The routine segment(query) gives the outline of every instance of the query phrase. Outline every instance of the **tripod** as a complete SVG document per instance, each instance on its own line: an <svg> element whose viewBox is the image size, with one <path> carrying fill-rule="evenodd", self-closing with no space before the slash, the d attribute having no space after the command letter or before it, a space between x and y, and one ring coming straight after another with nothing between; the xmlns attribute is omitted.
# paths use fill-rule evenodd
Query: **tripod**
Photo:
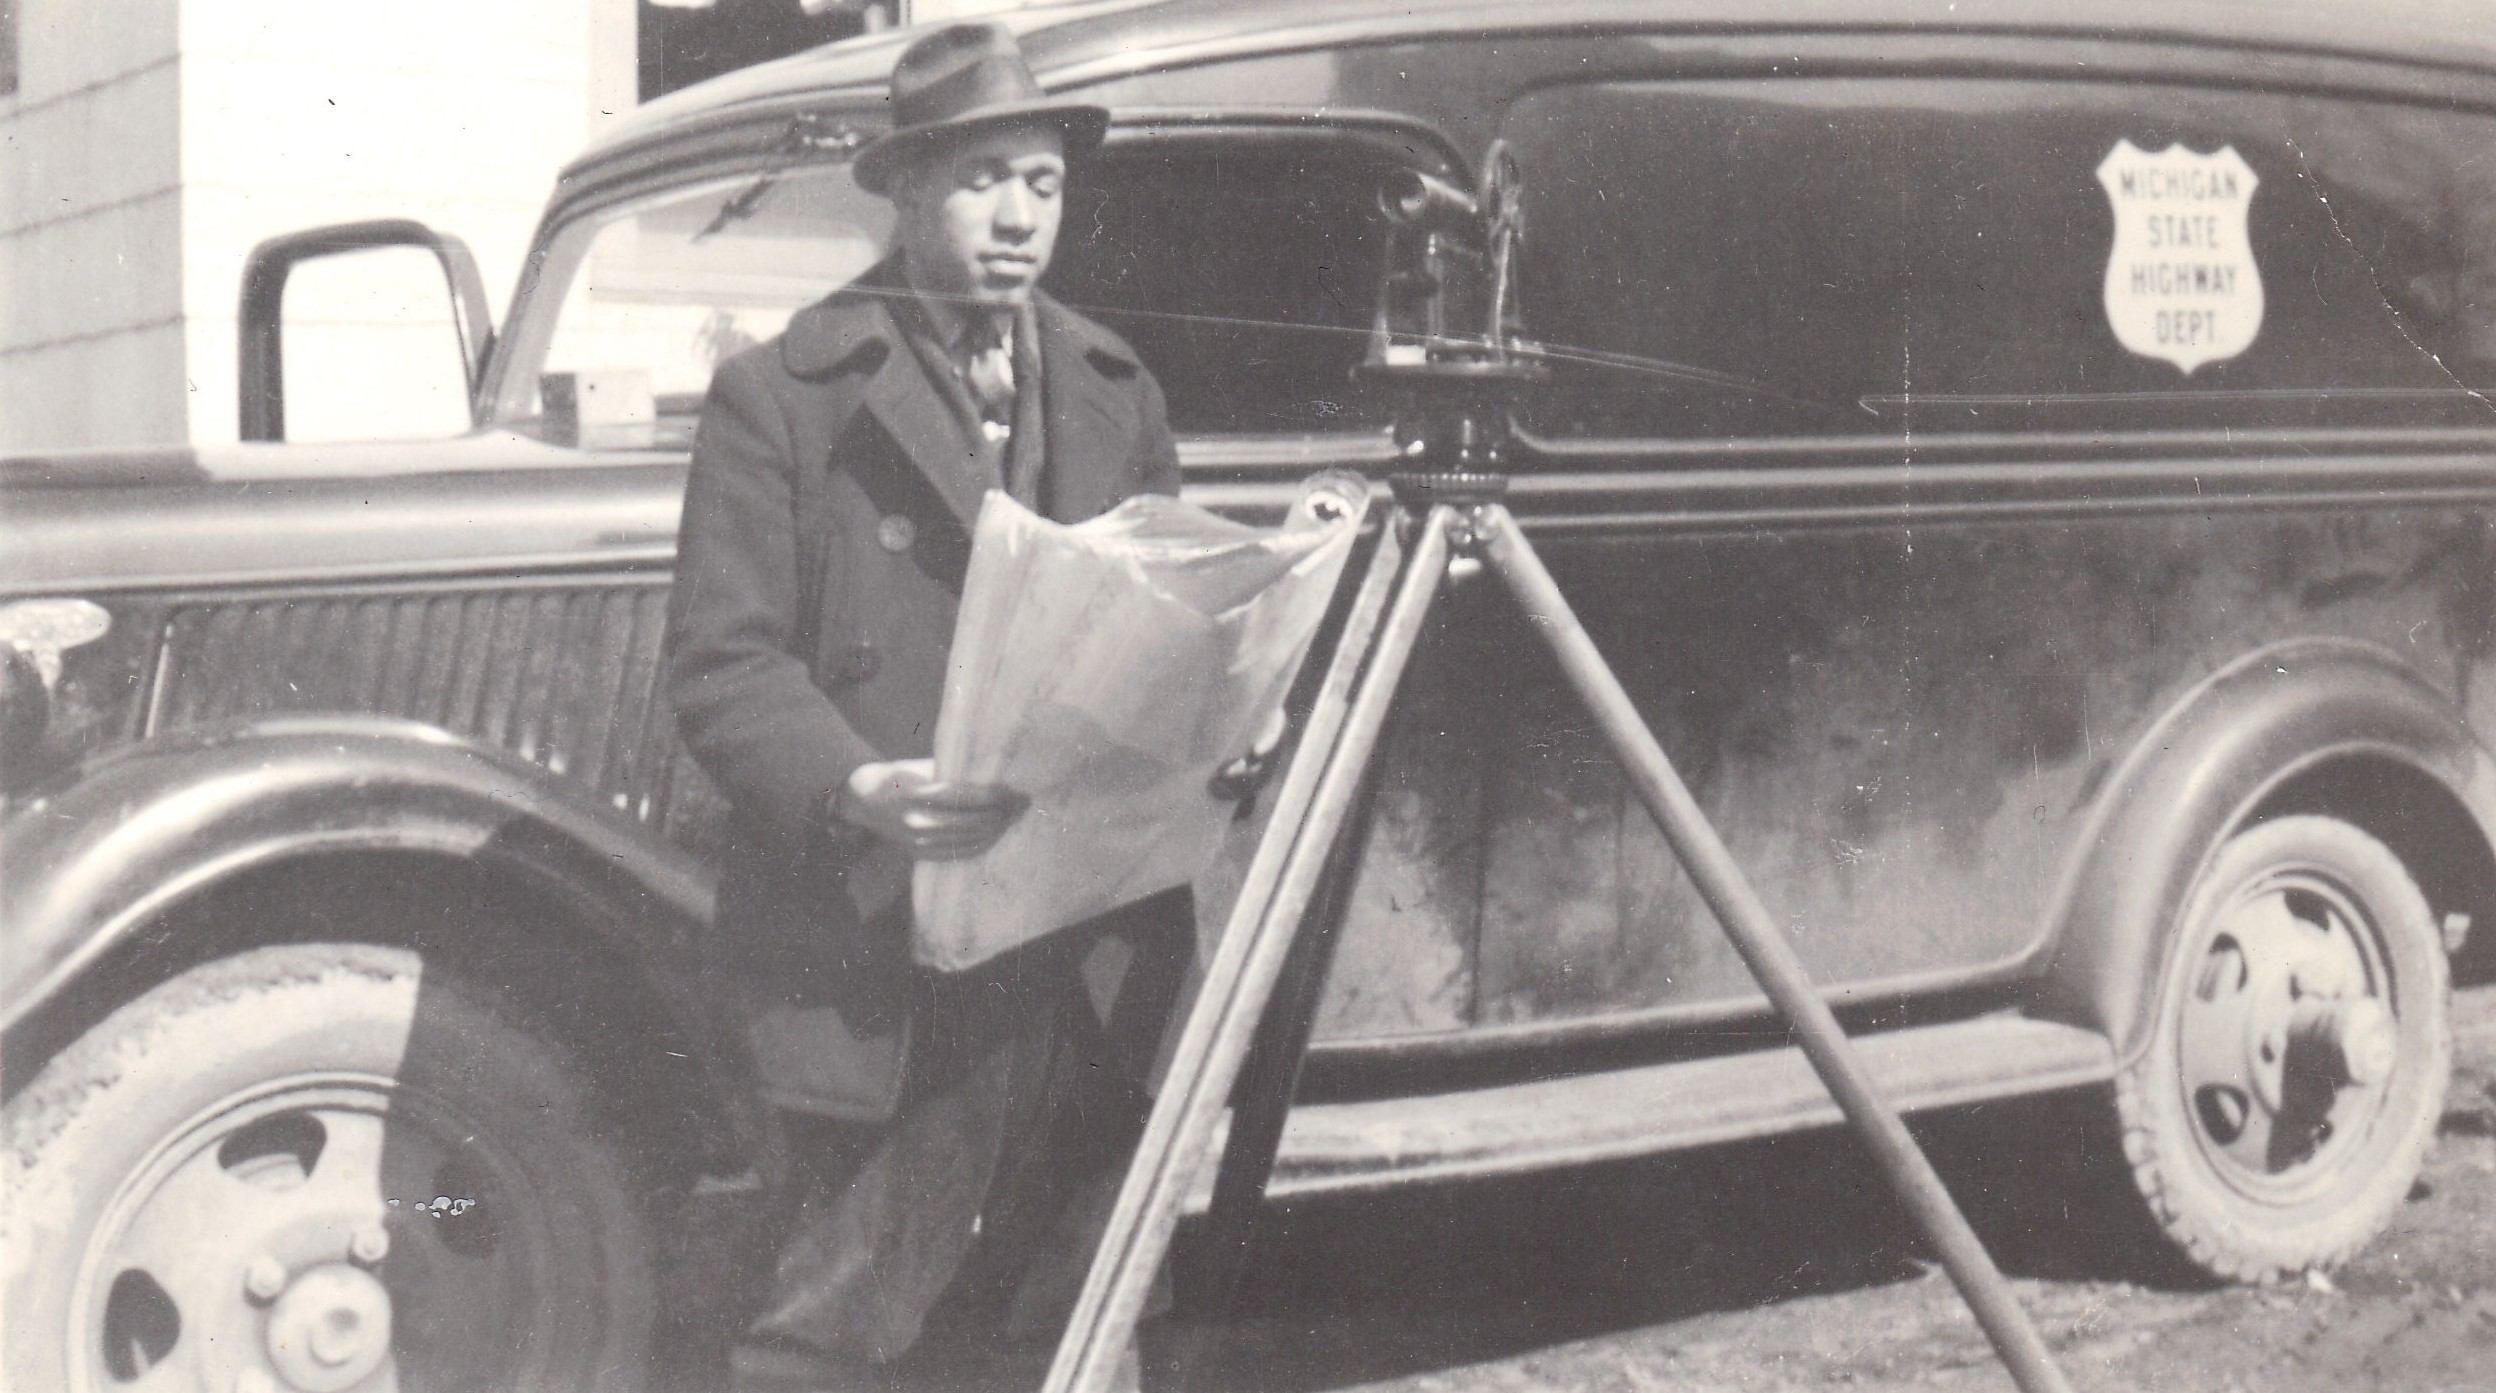
<svg viewBox="0 0 2496 1393"><path fill-rule="evenodd" d="M1138 1320L1148 1287L1244 1069L1248 1084L1230 1126L1211 1211L1217 1234L1237 1234L1244 1210L1260 1202L1309 1035L1335 921L1358 858L1346 828L1365 802L1386 717L1450 562L1472 554L1488 564L1551 647L1568 681L1593 714L1634 788L1898 1196L1908 1207L2023 1393L2068 1390L2032 1324L1897 1113L1881 1098L1796 954L1663 751L1499 495L1506 481L1497 475L1405 475L1394 480L1397 502L1353 591L1338 641L1275 799L1275 807L1217 947L1045 1387L1049 1393L1091 1393L1106 1387Z"/></svg>
<svg viewBox="0 0 2496 1393"><path fill-rule="evenodd" d="M1700 893L1900 1199L1910 1211L2023 1393L2069 1393L2040 1337L1898 1114L1884 1101L1794 952L1504 503L1511 399L1543 374L1529 347L1512 342L1511 254L1519 229L1516 168L1494 144L1475 197L1419 173L1392 178L1380 198L1388 218L1422 234L1424 270L1385 273L1369 374L1407 392L1416 409L1403 445L1413 470L1390 477L1394 504L1342 608L1340 634L1307 711L1268 823L1209 964L1045 1386L1046 1393L1103 1393L1116 1373L1186 1198L1229 1108L1231 1117L1209 1216L1215 1257L1235 1276L1274 1161L1361 846L1385 720L1450 565L1467 558L1486 564L1547 643ZM1445 333L1447 230L1468 230L1491 282L1484 334L1472 339ZM1420 345L1393 343L1388 312L1399 291L1419 287L1429 329Z"/></svg>

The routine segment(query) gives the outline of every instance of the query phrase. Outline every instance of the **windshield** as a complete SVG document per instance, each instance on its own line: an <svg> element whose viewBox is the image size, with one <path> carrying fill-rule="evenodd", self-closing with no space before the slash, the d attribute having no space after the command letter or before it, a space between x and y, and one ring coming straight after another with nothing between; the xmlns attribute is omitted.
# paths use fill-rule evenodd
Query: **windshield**
<svg viewBox="0 0 2496 1393"><path fill-rule="evenodd" d="M556 235L531 304L516 325L496 416L502 425L553 443L611 449L685 449L713 372L731 355L780 334L795 311L855 278L881 258L890 237L890 205L857 187L846 165L832 164L700 184L575 222Z"/></svg>
<svg viewBox="0 0 2496 1393"><path fill-rule="evenodd" d="M1375 191L1396 157L1373 140L1301 128L1230 135L1128 136L1087 157L1072 172L1058 254L1044 284L1055 297L1125 336L1165 388L1172 427L1186 435L1302 435L1383 430L1384 405L1353 380L1366 340L1385 237ZM714 180L594 214L559 231L508 344L497 423L553 443L605 449L687 449L711 375L729 355L781 333L793 312L847 283L883 256L891 237L890 205L858 188L844 163L819 163L773 174Z"/></svg>

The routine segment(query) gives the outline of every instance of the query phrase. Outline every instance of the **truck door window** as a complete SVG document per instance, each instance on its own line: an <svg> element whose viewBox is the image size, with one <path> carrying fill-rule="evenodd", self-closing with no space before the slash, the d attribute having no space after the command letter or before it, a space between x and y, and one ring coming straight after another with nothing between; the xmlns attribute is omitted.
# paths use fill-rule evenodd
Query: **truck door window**
<svg viewBox="0 0 2496 1393"><path fill-rule="evenodd" d="M1383 246L1376 191L1390 163L1376 147L1339 136L1255 134L1233 138L1145 137L1114 142L1074 173L1050 290L1127 338L1164 387L1174 429L1195 434L1330 433L1383 427L1385 417L1355 388L1350 373L1363 354Z"/></svg>

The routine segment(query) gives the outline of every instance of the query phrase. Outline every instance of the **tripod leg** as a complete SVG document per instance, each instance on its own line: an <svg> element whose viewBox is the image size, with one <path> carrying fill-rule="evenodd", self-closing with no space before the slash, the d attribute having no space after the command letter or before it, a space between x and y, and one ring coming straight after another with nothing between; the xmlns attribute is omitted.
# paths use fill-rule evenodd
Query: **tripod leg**
<svg viewBox="0 0 2496 1393"><path fill-rule="evenodd" d="M1265 1184L1276 1158L1354 871L1366 845L1369 813L1376 787L1375 769L1356 795L1345 835L1337 838L1321 876L1309 915L1292 943L1230 1098L1230 1121L1198 1243L1207 1256L1194 1282L1218 1310L1227 1308L1244 1273L1261 1210ZM1331 651L1345 656L1347 670L1356 672L1373 639L1393 567L1382 563L1370 573L1376 582L1351 604ZM1190 1332L1178 1352L1170 1386L1178 1393L1191 1386L1194 1370L1218 1357L1222 1344L1221 1326L1210 1324ZM1349 683L1326 685L1332 700L1322 708L1311 698L1305 743L1321 746L1338 736L1349 695ZM1276 806L1267 825L1296 820L1305 812L1306 798ZM1382 529L1380 546L1397 546L1394 527ZM1312 767L1322 767L1325 758L1313 755Z"/></svg>
<svg viewBox="0 0 2496 1393"><path fill-rule="evenodd" d="M1356 644L1362 619L1356 607L1318 700L1322 714L1332 691L1349 689L1338 738L1322 740L1318 712L1290 766L1271 821L1187 1019L1077 1304L1043 1387L1050 1393L1100 1393L1114 1375L1188 1191L1201 1164L1325 863L1358 793L1398 684L1445 572L1456 512L1441 505L1423 520L1395 587L1394 598L1367 644ZM1364 579L1364 602L1374 584L1380 595L1396 561L1386 536Z"/></svg>
<svg viewBox="0 0 2496 1393"><path fill-rule="evenodd" d="M1792 1028L1799 1043L1859 1136L1936 1248L1947 1271L2024 1393L2068 1393L2068 1387L2023 1309L1897 1113L1877 1093L1830 1009L1813 988L1801 962L1695 800L1506 507L1494 504L1478 509L1473 522L1489 560L1553 650L1569 679L1603 729L1630 780L1762 988Z"/></svg>
<svg viewBox="0 0 2496 1393"><path fill-rule="evenodd" d="M1379 778L1379 763L1372 759L1344 829L1329 853L1309 914L1295 938L1233 1095L1231 1121L1199 1240L1208 1260L1200 1274L1216 1308L1227 1308L1244 1276L1270 1176L1297 1088L1357 870L1365 853ZM1191 1386L1194 1369L1218 1356L1223 1328L1207 1326L1183 1351L1172 1389L1181 1393Z"/></svg>

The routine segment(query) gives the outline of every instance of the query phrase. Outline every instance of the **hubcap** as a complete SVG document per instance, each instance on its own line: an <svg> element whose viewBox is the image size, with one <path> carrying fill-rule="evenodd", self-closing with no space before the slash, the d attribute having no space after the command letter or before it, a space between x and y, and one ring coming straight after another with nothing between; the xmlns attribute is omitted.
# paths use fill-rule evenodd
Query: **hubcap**
<svg viewBox="0 0 2496 1393"><path fill-rule="evenodd" d="M330 1076L273 1082L209 1108L135 1168L89 1241L71 1311L78 1392L388 1393L407 1381L428 1386L527 1386L534 1294L543 1291L549 1248L522 1186L471 1126L386 1079Z"/></svg>
<svg viewBox="0 0 2496 1393"><path fill-rule="evenodd" d="M2398 1039L2389 979L2371 921L2354 897L2328 878L2303 870L2282 870L2248 881L2208 923L2178 1019L2180 1082L2202 1156L2229 1185L2270 1203L2291 1202L2330 1182L2339 1158L2357 1145L2381 1110L2396 1066Z"/></svg>
<svg viewBox="0 0 2496 1393"><path fill-rule="evenodd" d="M389 1352L392 1310L389 1294L376 1279L356 1267L329 1263L298 1276L272 1312L264 1333L268 1359L287 1383L308 1393L337 1393L350 1389L374 1372Z"/></svg>

